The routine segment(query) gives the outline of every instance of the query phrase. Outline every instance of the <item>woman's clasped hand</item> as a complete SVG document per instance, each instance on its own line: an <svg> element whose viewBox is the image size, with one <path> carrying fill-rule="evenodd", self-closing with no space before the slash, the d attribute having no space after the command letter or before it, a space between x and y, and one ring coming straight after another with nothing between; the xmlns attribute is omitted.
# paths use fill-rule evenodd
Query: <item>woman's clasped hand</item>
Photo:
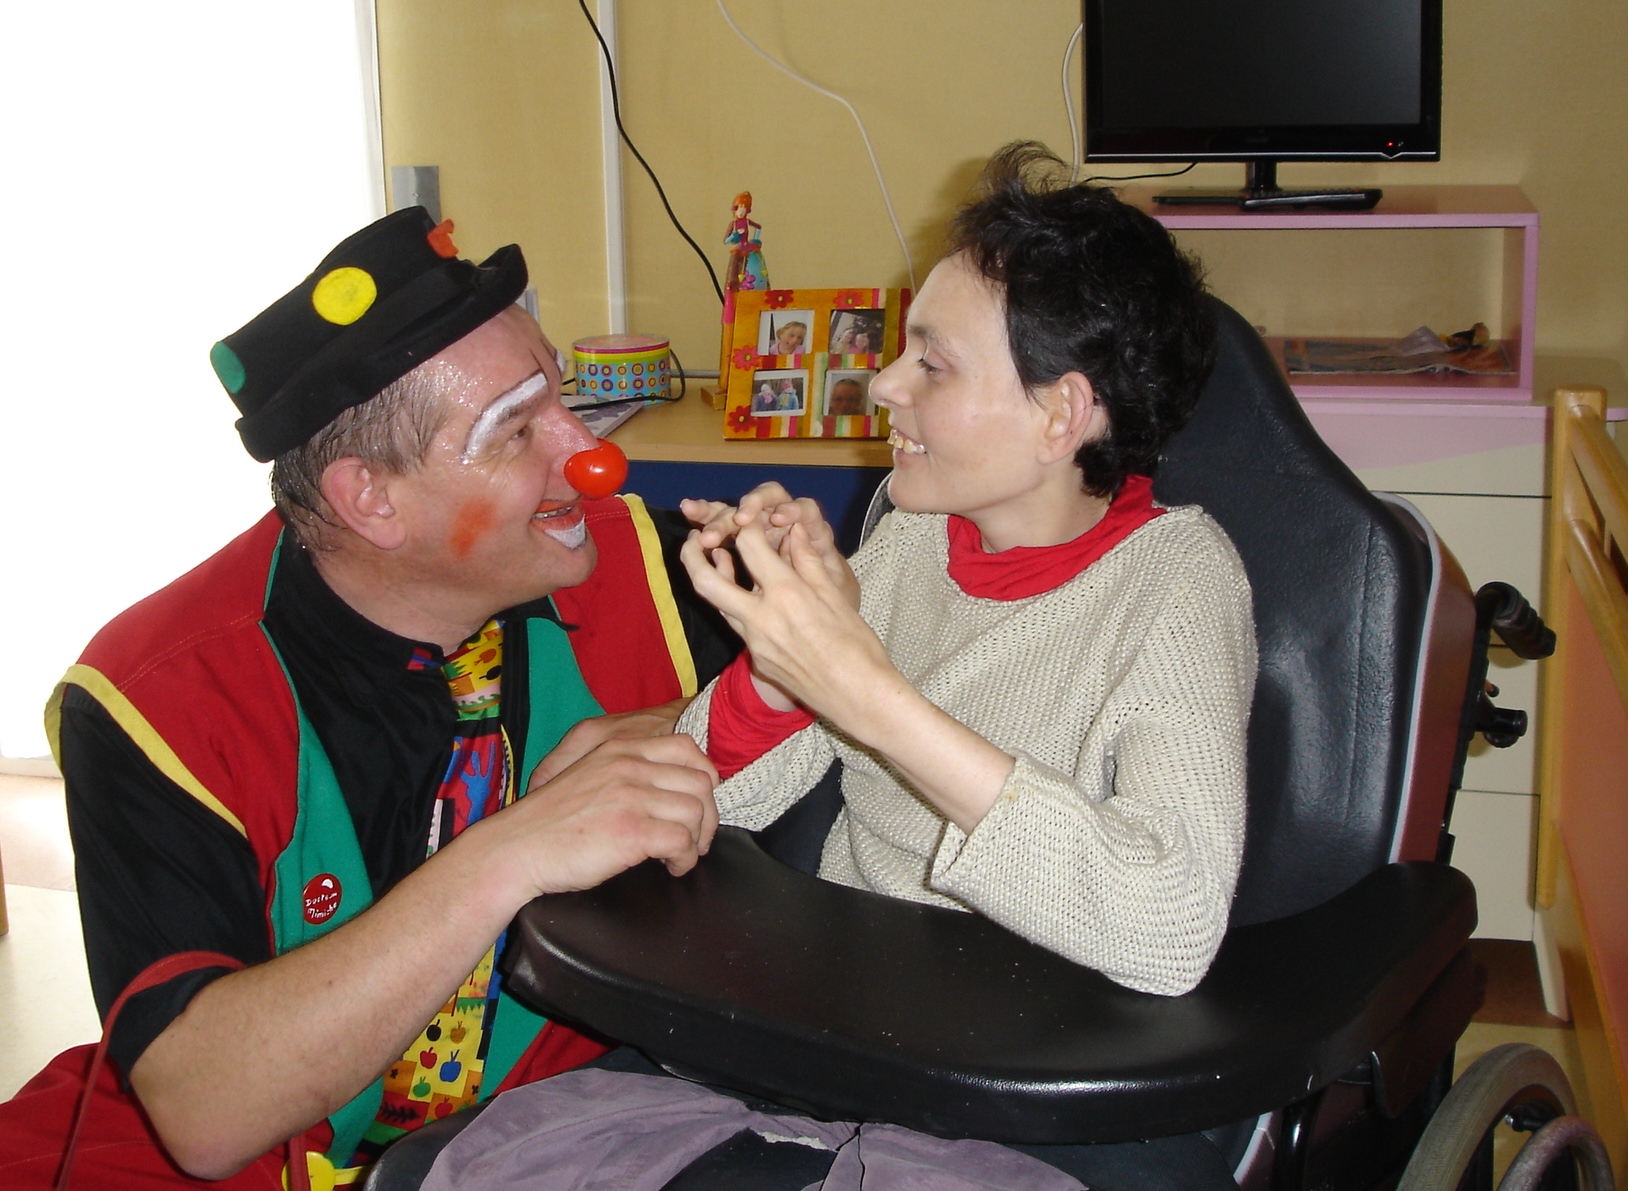
<svg viewBox="0 0 1628 1191"><path fill-rule="evenodd" d="M971 831L1001 794L1015 759L930 702L893 663L876 631L860 616L860 587L816 501L792 498L779 483L769 482L748 493L738 506L702 501L683 501L683 511L696 525L680 554L698 594L713 604L743 638L749 656L753 686L768 707L782 711L802 706L891 763L933 807L963 830ZM752 588L740 586L730 541L750 576Z"/></svg>
<svg viewBox="0 0 1628 1191"><path fill-rule="evenodd" d="M751 655L755 682L768 704L787 710L796 702L839 723L850 719L870 687L886 688L890 680L903 684L874 631L859 616L859 586L817 504L807 498L793 500L777 482L755 488L736 506L697 501L684 501L683 510L698 525L680 555L698 593L715 606L742 637ZM754 585L750 589L739 586L732 541Z"/></svg>

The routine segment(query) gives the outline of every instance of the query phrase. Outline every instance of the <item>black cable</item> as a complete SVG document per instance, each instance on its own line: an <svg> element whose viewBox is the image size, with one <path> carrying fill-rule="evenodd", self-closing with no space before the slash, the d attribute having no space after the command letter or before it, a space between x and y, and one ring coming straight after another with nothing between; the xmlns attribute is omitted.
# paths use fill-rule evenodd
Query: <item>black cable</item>
<svg viewBox="0 0 1628 1191"><path fill-rule="evenodd" d="M678 396L655 397L646 395L599 401L592 401L571 405L566 405L563 407L573 412L640 403L670 403L680 401L684 395L682 391Z"/></svg>
<svg viewBox="0 0 1628 1191"><path fill-rule="evenodd" d="M1095 176L1084 179L1079 185L1102 181L1114 182L1173 177L1179 176L1192 170L1198 162L1191 162L1184 168L1171 172L1151 173L1118 177L1104 176Z"/></svg>
<svg viewBox="0 0 1628 1191"><path fill-rule="evenodd" d="M707 271L719 303L724 304L724 293L715 271L703 250L684 228L675 213L656 174L631 140L623 124L620 112L619 91L614 67L608 46L585 1L578 0L579 6L594 33L602 52L610 84L615 122L622 141L646 172L653 184L669 219L682 237L700 259Z"/></svg>
<svg viewBox="0 0 1628 1191"><path fill-rule="evenodd" d="M680 382L680 392L676 400L682 400L687 394L687 375L676 352L669 347L669 353L672 358L674 366L677 370Z"/></svg>

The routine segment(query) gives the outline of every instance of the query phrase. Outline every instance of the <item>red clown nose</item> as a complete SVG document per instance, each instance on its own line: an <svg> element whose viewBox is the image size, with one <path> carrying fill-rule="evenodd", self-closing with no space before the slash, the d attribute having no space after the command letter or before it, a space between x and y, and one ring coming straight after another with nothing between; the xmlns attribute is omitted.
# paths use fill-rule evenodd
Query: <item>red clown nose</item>
<svg viewBox="0 0 1628 1191"><path fill-rule="evenodd" d="M590 499L603 499L616 493L625 482L628 472L628 461L622 450L610 441L600 440L596 447L571 456L564 465L564 477L577 492Z"/></svg>

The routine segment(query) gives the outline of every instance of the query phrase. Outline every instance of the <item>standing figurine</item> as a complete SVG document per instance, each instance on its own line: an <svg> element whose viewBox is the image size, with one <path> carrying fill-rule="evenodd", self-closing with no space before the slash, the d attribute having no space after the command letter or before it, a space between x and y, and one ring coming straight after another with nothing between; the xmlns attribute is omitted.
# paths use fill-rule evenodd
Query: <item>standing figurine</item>
<svg viewBox="0 0 1628 1191"><path fill-rule="evenodd" d="M732 249L724 288L729 292L744 290L767 290L769 283L761 250L761 225L749 218L752 205L751 193L743 191L737 195L732 205L734 217L728 228L724 241Z"/></svg>
<svg viewBox="0 0 1628 1191"><path fill-rule="evenodd" d="M727 392L731 361L731 339L735 314L735 294L743 290L768 290L769 284L761 249L761 225L749 218L753 200L750 192L743 191L736 196L732 205L733 218L723 240L730 248L730 257L725 276L720 359L720 381L714 401L715 408L722 408L722 394Z"/></svg>

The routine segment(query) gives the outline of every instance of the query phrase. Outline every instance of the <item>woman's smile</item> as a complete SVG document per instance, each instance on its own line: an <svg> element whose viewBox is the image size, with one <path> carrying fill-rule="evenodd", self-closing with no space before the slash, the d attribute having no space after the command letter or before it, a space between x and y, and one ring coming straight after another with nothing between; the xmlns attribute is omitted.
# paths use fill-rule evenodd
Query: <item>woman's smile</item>
<svg viewBox="0 0 1628 1191"><path fill-rule="evenodd" d="M925 445L910 438L897 429L893 427L887 440L888 444L896 451L908 455L923 455L927 453Z"/></svg>

